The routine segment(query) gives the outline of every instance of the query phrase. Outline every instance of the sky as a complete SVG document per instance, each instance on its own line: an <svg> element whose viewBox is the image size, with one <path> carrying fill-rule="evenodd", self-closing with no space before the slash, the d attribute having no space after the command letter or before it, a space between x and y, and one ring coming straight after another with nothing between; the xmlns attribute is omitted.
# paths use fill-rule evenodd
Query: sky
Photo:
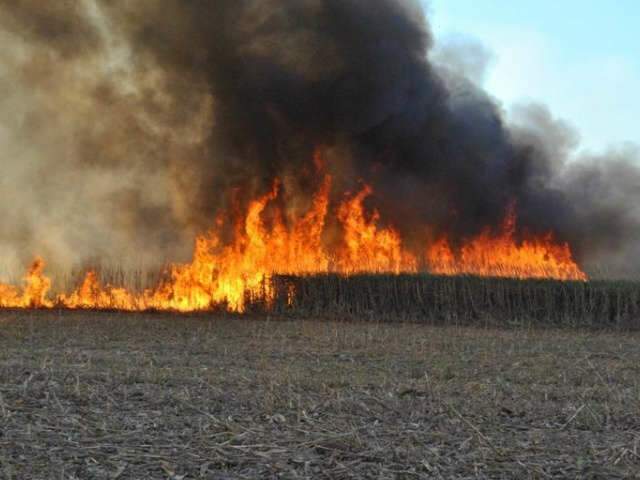
<svg viewBox="0 0 640 480"><path fill-rule="evenodd" d="M576 128L580 136L582 151L596 153L629 142L640 145L640 32L637 25L640 14L640 0L422 0L425 4L437 42L461 36L483 45L493 55L483 84L487 90L500 101L507 112L515 104L536 101L546 104L555 116L565 120Z"/></svg>

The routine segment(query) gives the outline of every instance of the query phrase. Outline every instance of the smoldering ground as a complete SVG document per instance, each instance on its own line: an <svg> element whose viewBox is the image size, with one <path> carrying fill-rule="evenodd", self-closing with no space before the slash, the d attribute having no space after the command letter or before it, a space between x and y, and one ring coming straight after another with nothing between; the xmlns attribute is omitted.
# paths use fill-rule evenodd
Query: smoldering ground
<svg viewBox="0 0 640 480"><path fill-rule="evenodd" d="M640 248L640 174L637 149L620 147L602 155L576 159L577 136L543 106L524 107L510 125L499 107L472 78L481 71L480 51L461 45L435 51L428 22L416 0L194 0L187 2L175 0L81 0L44 5L36 0L0 0L0 33L5 47L0 54L0 137L3 147L3 174L0 187L1 249L23 262L37 252L64 265L89 257L139 258L140 251L151 261L188 257L193 234L210 226L218 212L236 208L271 188L275 177L280 178L290 206L303 209L320 178L313 154L321 147L327 171L334 179L334 203L366 181L376 193L369 203L411 243L418 235L447 233L456 241L475 234L487 227L499 228L509 204L518 206L520 232L554 232L559 239L569 241L582 262L611 266L628 264Z"/></svg>

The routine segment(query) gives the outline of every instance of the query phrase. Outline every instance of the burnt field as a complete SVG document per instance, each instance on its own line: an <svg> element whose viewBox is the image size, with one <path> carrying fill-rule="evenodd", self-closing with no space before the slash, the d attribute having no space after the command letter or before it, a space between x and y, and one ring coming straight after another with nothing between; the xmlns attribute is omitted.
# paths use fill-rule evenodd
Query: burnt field
<svg viewBox="0 0 640 480"><path fill-rule="evenodd" d="M0 479L68 479L377 478L636 478L640 469L640 334L622 331L444 326L408 323L326 321L326 316L294 321L279 316L206 314L190 315L39 311L7 311L0 313Z"/></svg>

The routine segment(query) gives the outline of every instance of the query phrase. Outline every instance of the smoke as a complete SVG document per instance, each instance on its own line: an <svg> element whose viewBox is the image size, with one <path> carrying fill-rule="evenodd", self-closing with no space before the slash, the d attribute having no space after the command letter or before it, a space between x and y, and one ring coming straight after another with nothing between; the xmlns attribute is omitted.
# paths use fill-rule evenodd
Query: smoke
<svg viewBox="0 0 640 480"><path fill-rule="evenodd" d="M4 159L0 181L0 250L18 257L41 253L64 264L91 256L124 258L173 259L187 256L192 235L209 227L218 213L242 206L251 198L268 190L277 176L293 208L303 208L320 181L313 154L320 147L337 196L366 182L377 192L370 203L411 242L446 232L459 242L489 226L498 228L509 205L517 204L521 233L554 231L560 240L570 241L582 261L626 266L640 247L640 172L634 164L639 151L629 148L576 160L577 135L542 106L523 106L508 124L499 104L482 90L482 77L491 56L480 47L459 41L434 51L431 31L417 0L140 0L88 0L45 5L37 0L0 0L0 89L0 142Z"/></svg>
<svg viewBox="0 0 640 480"><path fill-rule="evenodd" d="M4 46L0 58L0 119L2 167L0 183L0 217L4 226L0 231L0 250L7 267L21 266L38 253L63 267L94 259L143 263L164 261L170 252L178 258L189 251L187 208L174 179L175 159L202 154L200 144L208 129L209 105L194 98L177 106L159 66L132 59L136 54L100 10L100 5L87 2L43 3L35 1L4 2L0 3L0 32Z"/></svg>
<svg viewBox="0 0 640 480"><path fill-rule="evenodd" d="M448 36L439 40L430 53L430 59L440 70L441 75L446 76L450 88L455 88L456 79L464 79L480 86L484 84L488 71L494 60L493 54L483 45L473 38L457 34Z"/></svg>

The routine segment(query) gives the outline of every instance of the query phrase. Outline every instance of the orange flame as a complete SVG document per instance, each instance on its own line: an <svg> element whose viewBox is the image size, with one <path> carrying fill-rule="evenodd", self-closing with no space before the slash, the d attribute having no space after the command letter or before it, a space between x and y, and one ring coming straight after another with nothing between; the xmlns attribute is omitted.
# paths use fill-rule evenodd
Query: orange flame
<svg viewBox="0 0 640 480"><path fill-rule="evenodd" d="M363 202L374 192L366 184L362 190L337 206L337 218L341 227L340 246L329 250L323 240L330 206L331 177L326 176L306 213L286 222L283 214L274 204L280 193L278 183L265 195L251 202L243 221L239 223L234 241L224 245L217 229L196 239L193 257L191 263L171 265L166 279L154 288L136 293L121 287L101 284L95 271L88 272L80 286L72 292L50 297L51 281L44 274L44 261L37 257L26 275L22 287L0 284L0 308L34 308L107 309L128 311L159 310L189 312L221 307L238 312L245 312L247 299L257 295L261 298L271 299L269 276L275 274L308 274L334 272L343 274L370 273L410 273L418 271L418 257L404 248L400 234L391 227L381 227L379 212L367 213ZM551 235L529 238L519 243L515 240L516 216L513 209L507 216L499 234L493 234L488 230L468 241L455 251L445 236L426 248L425 260L431 272L446 275L466 274L523 278L551 278L573 280L588 279L573 259L569 245L556 243ZM276 214L266 215L268 207Z"/></svg>
<svg viewBox="0 0 640 480"><path fill-rule="evenodd" d="M366 218L363 203L365 199L373 193L371 187L365 185L363 189L351 199L343 203L338 210L338 217L344 228L344 240L345 246L339 253L337 262L338 270L344 273L360 273L364 272L389 273L415 272L417 268L416 258L411 254L403 250L400 235L394 230L390 228L379 229L377 225L380 215L375 209L369 220Z"/></svg>
<svg viewBox="0 0 640 480"><path fill-rule="evenodd" d="M549 233L542 237L528 239L519 244L515 239L516 219L515 209L511 208L508 213L498 234L494 235L487 229L478 236L463 244L456 255L452 249L447 238L442 238L429 247L427 253L427 262L432 273L446 275L456 275L465 274L481 276L520 278L548 278L564 280L587 280L587 276L578 266L573 259L571 249L567 243L559 244L554 241L553 234Z"/></svg>
<svg viewBox="0 0 640 480"><path fill-rule="evenodd" d="M277 186L267 195L251 203L241 235L233 244L220 249L220 241L215 231L197 239L194 257L191 264L172 266L171 280L153 293L147 292L143 302L147 308L167 310L189 311L206 309L216 305L225 304L233 311L244 311L245 296L258 293L269 285L265 281L269 275L279 273L299 274L327 270L328 258L322 249L321 238L327 213L330 181L327 176L309 211L290 228L286 227L281 219L277 218L271 230L266 227L262 215L269 202L274 200L278 194Z"/></svg>
<svg viewBox="0 0 640 480"><path fill-rule="evenodd" d="M51 280L44 275L45 262L40 258L36 258L32 264L24 278L24 287L21 292L19 288L13 286L0 284L0 307L7 308L50 308L54 304L47 298L51 285Z"/></svg>

